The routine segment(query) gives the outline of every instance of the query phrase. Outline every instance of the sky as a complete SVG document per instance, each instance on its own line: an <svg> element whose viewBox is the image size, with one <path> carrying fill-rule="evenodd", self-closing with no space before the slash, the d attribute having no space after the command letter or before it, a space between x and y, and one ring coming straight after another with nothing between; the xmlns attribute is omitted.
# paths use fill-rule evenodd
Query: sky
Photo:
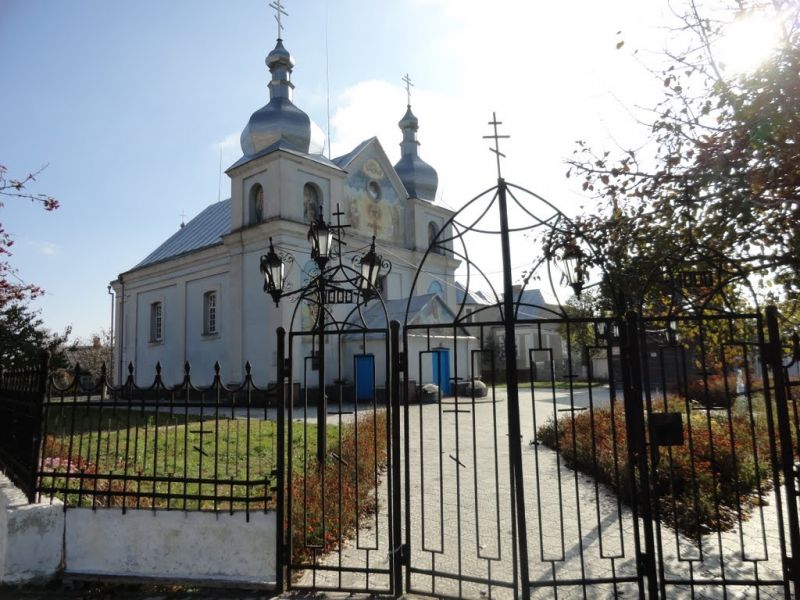
<svg viewBox="0 0 800 600"><path fill-rule="evenodd" d="M48 213L26 201L5 201L0 220L15 239L11 261L23 281L43 286L47 293L33 303L49 328L60 331L71 325L73 338L86 339L110 325L111 300L106 287L209 204L230 196L230 180L220 172L240 158L239 135L252 113L268 101L266 56L276 43L277 25L268 0L118 0L1 0L0 5L0 56L4 85L0 100L0 161L16 179L47 165L29 191L56 196L62 208ZM542 195L569 214L591 204L574 180L565 179L566 162L579 138L610 148L637 144L642 138L639 112L658 101L659 83L646 69L663 49L669 12L666 2L633 0L549 2L442 0L284 0L283 38L296 63L294 102L330 135L330 154L343 155L365 139L376 135L393 163L399 158L400 120L407 104L403 75L412 79L411 103L419 122L420 155L440 174L437 201L454 210L496 182L496 167L486 139L493 113L502 124L503 177Z"/></svg>

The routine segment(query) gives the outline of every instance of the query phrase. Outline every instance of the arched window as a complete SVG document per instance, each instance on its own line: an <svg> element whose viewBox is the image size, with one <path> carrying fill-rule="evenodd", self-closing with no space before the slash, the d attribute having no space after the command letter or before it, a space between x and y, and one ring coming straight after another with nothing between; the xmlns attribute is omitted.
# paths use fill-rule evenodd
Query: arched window
<svg viewBox="0 0 800 600"><path fill-rule="evenodd" d="M440 247L434 245L442 243L436 239L439 231L437 224L432 221L428 223L428 245L431 249L432 252L439 254L444 254L444 250Z"/></svg>
<svg viewBox="0 0 800 600"><path fill-rule="evenodd" d="M150 305L150 342L159 342L163 341L163 306L162 302L155 302Z"/></svg>
<svg viewBox="0 0 800 600"><path fill-rule="evenodd" d="M263 220L264 210L264 194L263 187L257 183L251 187L249 198L250 217L249 222L251 224L255 224L259 223Z"/></svg>
<svg viewBox="0 0 800 600"><path fill-rule="evenodd" d="M218 332L217 321L217 291L209 291L204 294L204 316L203 331L205 335L213 335Z"/></svg>
<svg viewBox="0 0 800 600"><path fill-rule="evenodd" d="M320 213L321 208L322 196L320 189L315 185L311 183L305 183L303 192L304 210L304 219L308 222L315 221Z"/></svg>

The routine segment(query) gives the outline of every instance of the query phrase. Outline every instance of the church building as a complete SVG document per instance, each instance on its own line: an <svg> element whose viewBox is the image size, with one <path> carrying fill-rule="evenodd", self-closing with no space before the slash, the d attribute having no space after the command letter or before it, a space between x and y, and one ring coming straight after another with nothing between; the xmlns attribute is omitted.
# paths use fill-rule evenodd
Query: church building
<svg viewBox="0 0 800 600"><path fill-rule="evenodd" d="M164 383L175 384L182 380L184 363L191 363L194 383L209 384L213 376L213 364L219 361L223 382L243 381L245 363L249 360L256 383L262 387L276 378L276 327L311 329L313 319L291 323L295 305L290 302L275 303L263 290L264 280L259 270L260 258L271 246L295 259L285 273L289 285L296 289L307 283L313 267L307 237L310 223L320 216L328 223L345 223L347 249L368 248L374 236L376 251L392 263L392 269L378 284L385 302L406 306L416 271L431 242L454 213L436 202L437 172L418 156L418 122L409 105L398 125L402 136L400 160L393 166L376 137L365 140L342 157L329 159L324 156L325 138L323 132L293 101L293 60L280 38L266 60L270 75L268 104L254 112L241 133L242 157L226 170L231 182L230 198L208 206L132 268L120 274L112 284L116 294L114 368L118 382L126 376L128 363L134 364L136 384L146 385L153 381L156 363L161 363ZM447 241L430 253L414 290L414 307L422 314L450 314L456 299L454 272L460 262L447 251Z"/></svg>

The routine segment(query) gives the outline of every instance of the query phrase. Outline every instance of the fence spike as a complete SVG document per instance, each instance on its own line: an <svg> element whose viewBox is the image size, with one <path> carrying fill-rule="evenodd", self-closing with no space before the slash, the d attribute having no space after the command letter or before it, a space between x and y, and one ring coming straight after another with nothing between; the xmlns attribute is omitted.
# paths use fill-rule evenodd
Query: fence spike
<svg viewBox="0 0 800 600"><path fill-rule="evenodd" d="M128 370L129 376L132 376L134 371L134 367L132 362L129 362L128 366Z"/></svg>
<svg viewBox="0 0 800 600"><path fill-rule="evenodd" d="M249 361L246 361L245 367L246 375L249 376L250 376L251 372L251 365Z"/></svg>
<svg viewBox="0 0 800 600"><path fill-rule="evenodd" d="M215 376L219 377L220 371L220 366L217 360L214 365Z"/></svg>
<svg viewBox="0 0 800 600"><path fill-rule="evenodd" d="M184 372L186 376L188 376L190 372L191 368L189 361L186 361L184 365Z"/></svg>

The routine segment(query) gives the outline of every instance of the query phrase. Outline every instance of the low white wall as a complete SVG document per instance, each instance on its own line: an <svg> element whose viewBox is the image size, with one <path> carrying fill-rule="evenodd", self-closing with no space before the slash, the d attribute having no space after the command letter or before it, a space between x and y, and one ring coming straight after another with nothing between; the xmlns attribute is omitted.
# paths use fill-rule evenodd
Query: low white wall
<svg viewBox="0 0 800 600"><path fill-rule="evenodd" d="M19 583L52 577L58 571L62 556L63 506L57 499L51 504L29 504L24 494L10 482L8 478L0 473L0 583Z"/></svg>
<svg viewBox="0 0 800 600"><path fill-rule="evenodd" d="M232 582L270 587L276 582L276 513L252 511L248 522L244 512L225 513L137 510L106 509L70 508L64 513L62 502L28 504L25 495L0 473L0 583L20 583L52 577L60 570L68 574L185 580L204 582Z"/></svg>
<svg viewBox="0 0 800 600"><path fill-rule="evenodd" d="M276 524L275 513L251 512L248 523L244 512L225 513L137 510L129 510L123 515L121 509L71 509L67 511L65 542L65 573L80 574L244 582L261 585L275 584L276 560L275 552Z"/></svg>

